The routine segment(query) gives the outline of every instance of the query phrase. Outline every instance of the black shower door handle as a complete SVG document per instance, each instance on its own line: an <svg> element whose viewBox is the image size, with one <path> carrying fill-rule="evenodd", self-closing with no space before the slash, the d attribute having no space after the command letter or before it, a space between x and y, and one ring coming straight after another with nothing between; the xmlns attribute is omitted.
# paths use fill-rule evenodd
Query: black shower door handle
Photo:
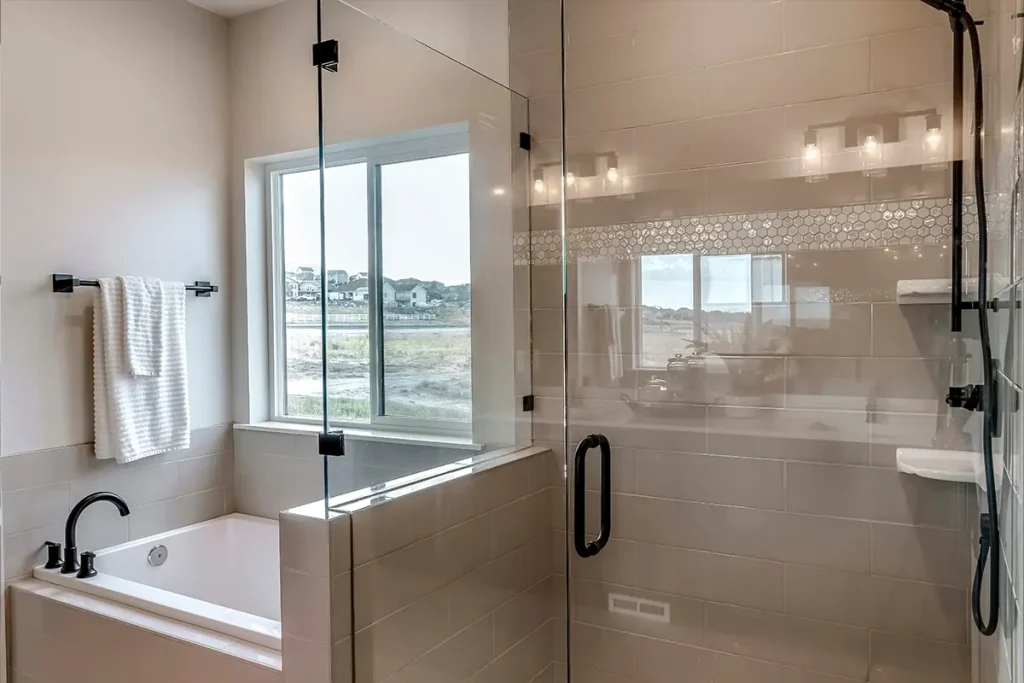
<svg viewBox="0 0 1024 683"><path fill-rule="evenodd" d="M582 440L577 447L574 457L574 547L579 556L585 558L598 554L608 542L611 532L611 457L609 440L602 434L591 434ZM600 532L597 538L591 541L586 541L586 470L585 465L587 452L594 447L600 447L601 469L600 512Z"/></svg>

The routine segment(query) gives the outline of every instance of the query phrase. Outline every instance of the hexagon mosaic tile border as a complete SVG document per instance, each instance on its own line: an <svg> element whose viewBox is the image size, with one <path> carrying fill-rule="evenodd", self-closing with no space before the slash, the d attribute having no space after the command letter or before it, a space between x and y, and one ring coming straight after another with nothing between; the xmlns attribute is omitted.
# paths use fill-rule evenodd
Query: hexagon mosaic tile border
<svg viewBox="0 0 1024 683"><path fill-rule="evenodd" d="M937 198L825 208L691 217L569 229L568 240L570 262L628 260L639 256L684 253L700 253L705 255L772 253L812 250L836 250L905 245L944 243L951 238L951 199ZM514 256L516 265L548 265L561 263L561 240L559 231L539 231L515 235ZM977 239L977 223L973 197L965 197L966 214L964 224L965 240Z"/></svg>

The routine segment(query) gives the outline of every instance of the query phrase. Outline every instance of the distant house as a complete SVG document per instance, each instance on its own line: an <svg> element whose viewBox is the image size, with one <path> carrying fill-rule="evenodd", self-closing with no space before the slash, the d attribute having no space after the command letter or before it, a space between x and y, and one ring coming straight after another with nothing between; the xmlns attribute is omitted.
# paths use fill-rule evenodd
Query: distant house
<svg viewBox="0 0 1024 683"><path fill-rule="evenodd" d="M298 294L304 296L317 296L320 292L320 288L319 284L313 281L301 281L297 283Z"/></svg>
<svg viewBox="0 0 1024 683"><path fill-rule="evenodd" d="M349 281L349 276L346 270L328 270L328 285L337 286L345 284Z"/></svg>
<svg viewBox="0 0 1024 683"><path fill-rule="evenodd" d="M317 277L316 273L312 267L303 266L296 269L295 276L296 279L301 282L306 282L315 280Z"/></svg>
<svg viewBox="0 0 1024 683"><path fill-rule="evenodd" d="M395 300L399 303L407 304L413 307L426 307L428 304L428 294L426 289L421 283L411 283L407 284L400 284L395 287Z"/></svg>
<svg viewBox="0 0 1024 683"><path fill-rule="evenodd" d="M298 297L300 288L299 286L299 282L294 276L286 273L284 286L285 288L285 299L294 299Z"/></svg>
<svg viewBox="0 0 1024 683"><path fill-rule="evenodd" d="M359 301L368 301L369 297L369 284L367 278L360 278L351 280L339 287L339 292L344 300ZM394 303L396 296L395 288L388 282L383 282L383 296L385 305Z"/></svg>

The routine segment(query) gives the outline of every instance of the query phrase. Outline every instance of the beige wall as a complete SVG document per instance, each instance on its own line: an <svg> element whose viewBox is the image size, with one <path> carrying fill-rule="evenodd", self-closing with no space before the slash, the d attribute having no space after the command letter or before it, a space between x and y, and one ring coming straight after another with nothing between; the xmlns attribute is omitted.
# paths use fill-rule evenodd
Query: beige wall
<svg viewBox="0 0 1024 683"><path fill-rule="evenodd" d="M944 114L944 134L950 133L950 32L944 16L916 2L649 2L568 0L566 7L566 143L569 160L610 151L618 154L621 185L582 179L569 194L568 386L570 447L591 431L607 434L614 450L613 540L602 554L588 561L571 556L573 676L630 681L673 681L680 671L696 671L707 680L967 681L971 672L967 604L969 566L967 487L902 475L895 470L896 446L971 447L971 425L943 405L951 365L948 309L895 304L897 280L948 277L948 171L922 168L923 118L909 118L901 128L903 143L886 148L886 174L870 177L861 172L857 151L843 148L836 130L820 134L826 178L813 184L802 177L803 134L808 126L855 117L935 108ZM690 356L691 331L644 321L639 282L644 256L695 252L705 253L703 289L728 288L712 271L714 256L764 254L777 262L780 286L775 300L704 318L708 352L698 369L673 375L665 366L675 352ZM557 195L533 196L532 290L534 333L535 439L560 451L562 410L562 324ZM538 1L510 5L512 83L531 96L531 129L541 139L534 166L559 159L557 3ZM670 623L653 623L608 612L608 593L650 598L671 605ZM647 389L652 379L668 381L676 394ZM596 534L596 494L590 499L590 532ZM644 361L643 341L661 356ZM630 402L661 399L648 409Z"/></svg>
<svg viewBox="0 0 1024 683"><path fill-rule="evenodd" d="M61 271L85 278L129 274L187 281L210 280L222 286L221 293L209 299L189 299L187 311L191 419L197 429L230 421L228 209L227 199L228 101L226 21L184 2L76 2L15 0L4 5L3 128L4 179L2 209L5 230L2 346L4 355L3 454L9 454L88 443L92 438L91 290L57 296L50 291L49 275Z"/></svg>
<svg viewBox="0 0 1024 683"><path fill-rule="evenodd" d="M350 0L349 4L386 23L402 33L409 36L503 85L508 87L508 43L504 38L508 31L508 0Z"/></svg>

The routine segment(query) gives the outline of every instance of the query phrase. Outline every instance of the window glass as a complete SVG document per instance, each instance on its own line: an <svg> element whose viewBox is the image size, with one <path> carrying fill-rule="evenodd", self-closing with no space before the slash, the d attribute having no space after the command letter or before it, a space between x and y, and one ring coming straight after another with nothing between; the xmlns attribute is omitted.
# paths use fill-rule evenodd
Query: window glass
<svg viewBox="0 0 1024 683"><path fill-rule="evenodd" d="M367 169L365 163L329 167L325 174L325 212L327 233L328 361L328 391L330 415L335 419L366 421L370 416L370 353L368 300ZM287 416L320 418L322 413L321 294L319 207L319 177L317 169L283 174L281 178L281 204L283 267L285 410Z"/></svg>
<svg viewBox="0 0 1024 683"><path fill-rule="evenodd" d="M468 153L382 165L380 169L381 243L383 327L383 412L385 416L468 422L471 414L470 254L469 169Z"/></svg>

